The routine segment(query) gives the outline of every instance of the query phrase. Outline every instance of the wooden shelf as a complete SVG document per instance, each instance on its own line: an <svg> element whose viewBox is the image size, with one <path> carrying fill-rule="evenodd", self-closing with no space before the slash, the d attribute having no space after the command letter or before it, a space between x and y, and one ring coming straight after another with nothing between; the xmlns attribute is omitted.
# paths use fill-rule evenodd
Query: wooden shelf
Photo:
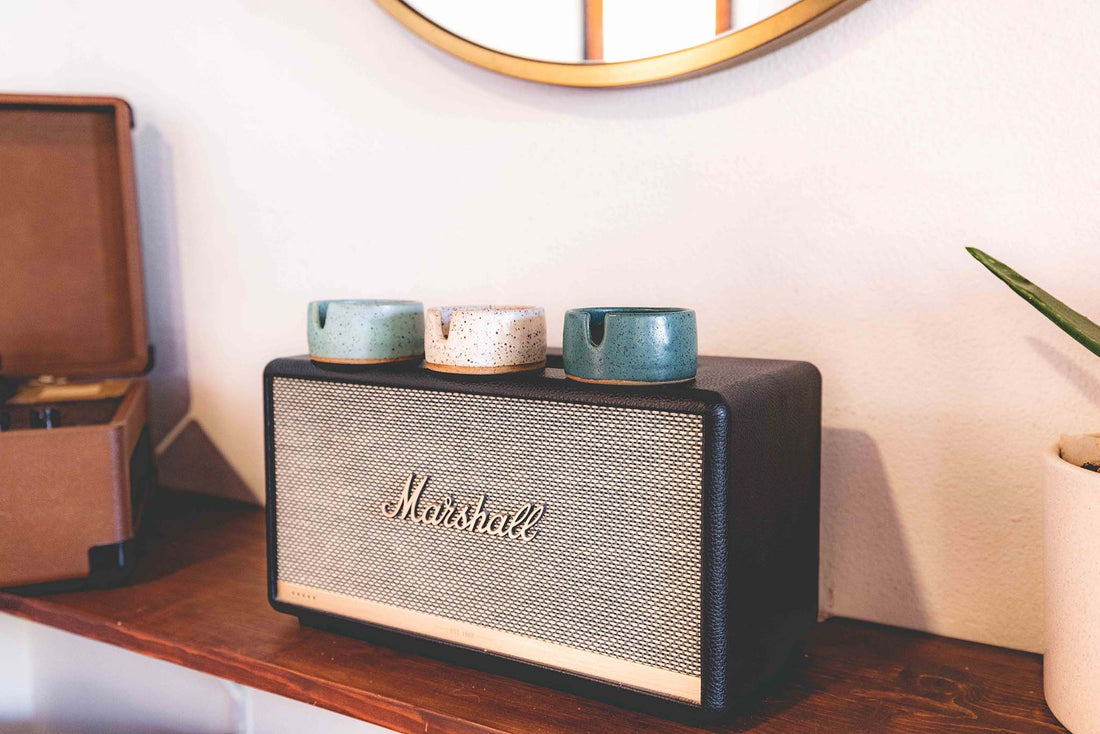
<svg viewBox="0 0 1100 734"><path fill-rule="evenodd" d="M606 705L566 693L300 626L295 618L274 612L266 602L263 510L238 503L170 492L161 495L134 584L121 589L74 592L27 598L0 592L1 611L405 732L801 732L936 732L1064 732L1043 702L1039 656L842 619L820 623L791 669L760 703L725 725L699 729Z"/></svg>

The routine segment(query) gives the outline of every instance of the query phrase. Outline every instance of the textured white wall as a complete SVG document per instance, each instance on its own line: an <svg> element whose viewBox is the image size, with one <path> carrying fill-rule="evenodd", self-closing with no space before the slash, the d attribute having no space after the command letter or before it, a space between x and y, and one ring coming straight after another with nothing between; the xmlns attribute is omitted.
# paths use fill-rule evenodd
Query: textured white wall
<svg viewBox="0 0 1100 734"><path fill-rule="evenodd" d="M109 92L129 97L138 112L136 139L153 314L163 363L157 375L159 435L186 414L190 421L167 457L177 478L199 469L196 454L215 446L229 463L200 462L224 483L236 470L246 483L232 490L259 496L262 477L260 372L268 357L304 351L304 303L320 296L404 296L429 302L519 301L545 304L554 325L568 306L607 303L692 305L698 310L705 353L801 358L817 363L825 377L823 604L828 611L1021 648L1040 648L1040 503L1036 480L1038 451L1061 431L1100 428L1100 375L1096 361L998 284L962 251L967 243L987 248L1080 308L1097 313L1100 119L1100 4L1017 0L870 0L810 37L752 63L689 81L623 92L546 88L471 68L412 37L367 0L204 0L172 4L124 1L5 3L0 87L20 90Z"/></svg>

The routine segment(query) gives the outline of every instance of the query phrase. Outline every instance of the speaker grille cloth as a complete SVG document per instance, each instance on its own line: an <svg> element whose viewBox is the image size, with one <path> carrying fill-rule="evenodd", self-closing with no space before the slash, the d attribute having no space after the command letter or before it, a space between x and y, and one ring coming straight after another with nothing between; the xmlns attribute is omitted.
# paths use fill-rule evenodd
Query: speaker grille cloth
<svg viewBox="0 0 1100 734"><path fill-rule="evenodd" d="M700 415L373 386L273 378L277 579L467 622L691 675L700 675L702 465L703 427ZM457 504L473 503L484 492L486 509L512 512L528 502L546 504L536 537L526 542L384 517L380 507L398 498L410 472L430 477L420 499L420 509L449 493Z"/></svg>

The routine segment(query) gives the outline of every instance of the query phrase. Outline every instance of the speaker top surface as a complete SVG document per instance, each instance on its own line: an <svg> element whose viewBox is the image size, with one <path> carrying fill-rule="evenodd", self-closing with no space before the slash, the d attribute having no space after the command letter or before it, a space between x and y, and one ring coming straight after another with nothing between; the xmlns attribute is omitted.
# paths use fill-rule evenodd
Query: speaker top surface
<svg viewBox="0 0 1100 734"><path fill-rule="evenodd" d="M697 378L685 383L648 386L625 386L584 383L568 379L558 360L551 357L548 368L526 373L481 376L437 373L418 363L362 366L324 365L313 362L305 355L274 359L265 369L265 379L281 377L491 395L534 399L698 413L702 413L765 389L779 380L811 381L820 386L820 373L811 363L799 361L707 356L699 357Z"/></svg>

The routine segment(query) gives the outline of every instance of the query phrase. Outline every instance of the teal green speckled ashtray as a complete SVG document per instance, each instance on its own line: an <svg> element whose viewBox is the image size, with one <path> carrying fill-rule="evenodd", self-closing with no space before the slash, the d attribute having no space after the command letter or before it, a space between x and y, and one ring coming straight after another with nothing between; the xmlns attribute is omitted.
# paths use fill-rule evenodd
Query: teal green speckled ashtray
<svg viewBox="0 0 1100 734"><path fill-rule="evenodd" d="M644 385L683 382L694 378L697 371L698 354L696 318L694 310L679 308L605 308L570 309L565 316L563 339L563 362L567 376L578 381L623 385Z"/></svg>
<svg viewBox="0 0 1100 734"><path fill-rule="evenodd" d="M314 361L341 364L378 364L423 358L424 351L424 323L422 303L416 301L344 299L311 302L308 307L307 332L310 357Z"/></svg>

